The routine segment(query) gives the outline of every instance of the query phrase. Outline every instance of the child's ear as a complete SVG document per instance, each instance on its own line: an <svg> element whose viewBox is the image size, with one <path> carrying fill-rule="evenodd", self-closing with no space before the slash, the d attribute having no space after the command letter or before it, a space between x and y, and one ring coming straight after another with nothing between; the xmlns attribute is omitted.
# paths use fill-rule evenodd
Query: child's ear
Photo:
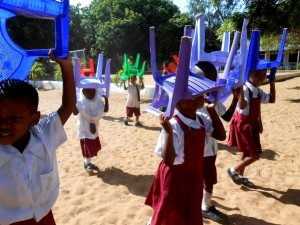
<svg viewBox="0 0 300 225"><path fill-rule="evenodd" d="M40 119L40 111L36 111L33 116L32 122L31 126L35 126L37 123L38 125L38 123Z"/></svg>

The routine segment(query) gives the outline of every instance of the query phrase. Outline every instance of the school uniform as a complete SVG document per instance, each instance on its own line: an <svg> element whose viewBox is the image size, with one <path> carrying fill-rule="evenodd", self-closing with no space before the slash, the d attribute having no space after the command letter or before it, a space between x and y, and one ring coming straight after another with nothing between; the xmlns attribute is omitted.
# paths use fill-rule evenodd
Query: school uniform
<svg viewBox="0 0 300 225"><path fill-rule="evenodd" d="M243 88L245 99L247 103L246 109L241 110L238 105L236 111L234 114L230 123L229 133L228 146L237 146L240 152L245 152L246 156L250 156L262 152L259 135L263 130L261 118L261 103L269 103L270 95L266 93L261 89L252 85L252 84L247 81Z"/></svg>
<svg viewBox="0 0 300 225"><path fill-rule="evenodd" d="M146 199L145 203L154 209L151 225L172 225L176 224L181 225L198 225L203 224L201 211L201 207L203 184L203 163L202 165L204 149L205 135L206 132L211 133L213 130L210 119L205 115L201 113L197 113L196 121L187 118L180 114L173 117L170 121L173 127L173 141L174 149L176 153L176 157L173 166L168 166L162 161L159 166L149 193ZM164 142L165 132L163 129L158 140L155 152L161 157L161 153Z"/></svg>
<svg viewBox="0 0 300 225"><path fill-rule="evenodd" d="M133 84L129 83L127 90L128 92L126 106L126 113L127 117L132 117L134 113L135 116L139 116L141 115L140 110L140 94L141 86L138 84Z"/></svg>
<svg viewBox="0 0 300 225"><path fill-rule="evenodd" d="M44 118L35 126L30 129L30 139L26 147L22 153L12 145L0 145L0 224L5 225L13 224L24 225L40 224L41 225L55 225L51 210L58 196L59 190L59 180L56 155L56 149L67 140L66 134L57 112L55 112Z"/></svg>
<svg viewBox="0 0 300 225"><path fill-rule="evenodd" d="M215 165L218 149L218 141L212 137L208 134L206 134L205 141L204 155L203 164L203 170L204 170L203 174L204 180L204 184L209 185L213 185L217 183L217 172L216 165ZM221 102L217 102L215 109L217 113L220 117L224 115L226 111L226 107ZM206 114L210 119L210 116L205 106L199 110L199 111Z"/></svg>
<svg viewBox="0 0 300 225"><path fill-rule="evenodd" d="M80 89L80 94L76 106L79 112L76 117L77 119L77 133L79 138L83 157L90 158L96 156L101 149L101 145L98 132L99 122L100 118L104 115L104 111L105 105L101 98L101 93L97 92L94 99L90 100L86 98Z"/></svg>

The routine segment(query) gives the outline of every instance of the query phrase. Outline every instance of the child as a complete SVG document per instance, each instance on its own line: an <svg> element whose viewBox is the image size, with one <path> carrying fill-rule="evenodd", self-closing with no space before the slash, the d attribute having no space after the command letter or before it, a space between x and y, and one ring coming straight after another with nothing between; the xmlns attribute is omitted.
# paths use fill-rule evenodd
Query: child
<svg viewBox="0 0 300 225"><path fill-rule="evenodd" d="M126 107L126 118L124 122L125 125L128 126L128 123L129 117L132 117L134 113L136 120L135 126L144 126L139 122L139 118L141 114L140 111L140 90L144 89L144 84L142 79L140 77L139 82L141 84L136 84L137 78L136 76L131 76L129 79L130 82L128 87L126 87L125 81L124 84L124 90L128 90L127 100Z"/></svg>
<svg viewBox="0 0 300 225"><path fill-rule="evenodd" d="M91 158L97 156L97 152L101 150L101 145L98 132L99 121L104 113L108 112L109 106L108 102L108 98L100 93L94 88L84 88L80 89L76 107L73 114L77 116L77 132L80 139L80 143L83 157L84 161L84 168L87 172L91 172L95 167L91 162ZM104 104L101 98L101 94L106 102Z"/></svg>
<svg viewBox="0 0 300 225"><path fill-rule="evenodd" d="M56 155L56 150L67 138L63 126L74 109L75 105L75 88L71 57L70 56L66 59L59 59L54 57L53 51L50 51L49 56L60 65L62 71L63 87L62 103L57 112L52 113L40 121L40 113L38 110L38 94L34 87L24 81L13 79L4 80L0 82L0 175L0 225L55 225L55 223L51 209L56 201L59 191L59 180Z"/></svg>
<svg viewBox="0 0 300 225"><path fill-rule="evenodd" d="M244 177L244 172L245 168L253 163L260 158L260 155L262 151L260 141L259 133L262 133L262 128L261 113L260 109L261 103L274 103L276 98L275 93L275 84L274 77L270 77L270 94L265 93L259 87L265 79L267 69L262 70L254 70L249 73L249 82L246 82L241 93L235 113L231 121L229 135L228 146L237 146L238 150L242 152L241 159L236 165L230 167L227 171L233 182L239 185L243 185L250 188L254 188L254 184Z"/></svg>
<svg viewBox="0 0 300 225"><path fill-rule="evenodd" d="M228 217L223 213L216 209L212 202L213 185L217 184L217 169L215 164L218 150L218 144L217 140L209 135L206 135L204 155L203 165L203 178L204 184L202 204L202 212L203 218L212 220L217 221L227 221ZM238 94L237 90L233 90L233 95L232 102L229 108L226 111L226 107L220 102L215 102L215 109L218 115L219 116L226 121L229 122L234 112L238 99ZM215 82L217 78L217 71L214 65L207 61L200 61L195 65L203 72L205 77ZM200 112L204 113L209 116L209 114L206 109L206 107L201 107Z"/></svg>
<svg viewBox="0 0 300 225"><path fill-rule="evenodd" d="M155 152L162 158L162 162L160 163L151 188L145 203L153 208L154 211L151 223L153 225L172 225L176 224L185 225L198 225L203 224L201 209L201 205L203 188L203 157L205 138L205 134L208 133L220 140L224 140L226 136L224 128L213 106L209 105L207 109L210 114L212 121L204 114L196 111L204 105L204 96L199 96L193 99L181 99L176 106L178 114L169 121L165 114L159 117L163 129L158 140Z"/></svg>

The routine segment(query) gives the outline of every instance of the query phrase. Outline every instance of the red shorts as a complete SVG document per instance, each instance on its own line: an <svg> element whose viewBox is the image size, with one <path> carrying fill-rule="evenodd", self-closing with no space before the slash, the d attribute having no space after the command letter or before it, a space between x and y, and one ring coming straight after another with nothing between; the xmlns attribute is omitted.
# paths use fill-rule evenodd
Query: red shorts
<svg viewBox="0 0 300 225"><path fill-rule="evenodd" d="M126 113L127 117L132 117L134 113L135 116L141 116L140 108L130 107L126 107Z"/></svg>
<svg viewBox="0 0 300 225"><path fill-rule="evenodd" d="M213 185L217 183L217 170L215 165L216 159L216 154L215 156L211 156L205 157L203 159L203 177L204 185Z"/></svg>
<svg viewBox="0 0 300 225"><path fill-rule="evenodd" d="M38 222L36 222L33 218L29 220L17 222L15 223L10 224L12 225L56 225L56 223L55 223L53 215L51 209L50 212Z"/></svg>
<svg viewBox="0 0 300 225"><path fill-rule="evenodd" d="M101 145L99 137L95 138L97 139L91 139L83 138L85 139L80 139L81 148L83 157L87 158L91 158L95 156L97 156L97 154L101 149Z"/></svg>

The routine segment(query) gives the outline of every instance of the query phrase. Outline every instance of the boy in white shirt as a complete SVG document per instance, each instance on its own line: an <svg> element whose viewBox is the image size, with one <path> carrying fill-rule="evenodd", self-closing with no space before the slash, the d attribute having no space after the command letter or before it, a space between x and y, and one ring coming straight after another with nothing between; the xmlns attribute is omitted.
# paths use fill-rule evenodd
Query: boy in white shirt
<svg viewBox="0 0 300 225"><path fill-rule="evenodd" d="M135 126L142 126L142 125L139 120L140 114L141 116L140 109L140 90L143 90L144 88L144 84L142 79L139 79L139 83L141 84L136 84L137 78L136 76L132 76L129 78L130 84L129 82L128 88L125 83L124 81L124 90L126 90L128 91L126 107L126 118L124 122L125 125L128 126L128 122L129 118L133 116L134 113L136 120Z"/></svg>
<svg viewBox="0 0 300 225"><path fill-rule="evenodd" d="M75 88L72 63L70 55L67 59L60 59L56 58L51 50L48 56L60 65L62 71L63 85L63 90L62 103L60 107L56 112L52 113L40 121L40 113L38 110L38 94L34 87L23 81L12 79L0 81L0 178L0 225L31 225L35 224L42 225L55 225L55 223L51 209L57 199L59 190L59 180L57 167L56 150L67 138L63 126L72 112L75 106Z"/></svg>

